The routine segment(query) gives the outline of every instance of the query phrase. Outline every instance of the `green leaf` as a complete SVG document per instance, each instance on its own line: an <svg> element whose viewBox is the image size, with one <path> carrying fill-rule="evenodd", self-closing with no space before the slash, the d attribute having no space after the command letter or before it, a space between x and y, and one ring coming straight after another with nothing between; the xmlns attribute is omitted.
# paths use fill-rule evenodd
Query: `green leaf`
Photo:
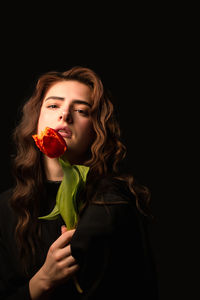
<svg viewBox="0 0 200 300"><path fill-rule="evenodd" d="M59 161L62 167L64 173L64 177L58 190L56 198L56 204L54 208L50 214L39 218L42 219L53 220L57 218L60 213L68 229L71 229L75 227L77 223L79 210L81 208L77 206L77 198L80 190L84 188L86 181L89 169L90 168L82 165L70 165L70 163L59 158Z"/></svg>
<svg viewBox="0 0 200 300"><path fill-rule="evenodd" d="M41 219L53 220L57 219L58 216L60 212L59 211L57 204L56 204L54 208L50 214L46 216L40 217L38 218Z"/></svg>

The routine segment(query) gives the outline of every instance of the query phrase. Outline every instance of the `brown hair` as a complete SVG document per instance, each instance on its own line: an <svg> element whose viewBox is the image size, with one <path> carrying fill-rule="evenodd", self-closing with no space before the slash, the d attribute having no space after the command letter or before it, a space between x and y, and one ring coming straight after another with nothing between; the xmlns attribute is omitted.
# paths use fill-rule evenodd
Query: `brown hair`
<svg viewBox="0 0 200 300"><path fill-rule="evenodd" d="M111 173L117 175L118 165L126 155L126 148L120 140L120 129L114 114L113 105L104 89L102 82L98 75L90 69L81 67L75 67L65 72L49 72L41 76L38 81L34 92L31 98L26 103L23 108L23 113L21 121L14 131L14 139L17 149L14 161L14 175L16 179L16 185L12 196L11 203L18 217L18 222L16 228L16 238L19 248L21 258L26 262L29 257L34 256L36 247L38 240L39 230L37 218L38 218L40 201L43 194L43 186L45 178L45 173L43 169L42 158L41 152L36 148L33 140L32 135L36 133L39 116L43 98L50 87L57 82L68 80L76 80L85 84L91 87L93 103L91 116L96 137L91 147L91 153L90 157L86 163L90 168L90 179ZM120 179L127 182L132 192L136 198L136 204L139 210L145 206L149 199L149 194L148 189L135 185L133 177L129 175L117 177ZM146 203L143 207L142 203Z"/></svg>

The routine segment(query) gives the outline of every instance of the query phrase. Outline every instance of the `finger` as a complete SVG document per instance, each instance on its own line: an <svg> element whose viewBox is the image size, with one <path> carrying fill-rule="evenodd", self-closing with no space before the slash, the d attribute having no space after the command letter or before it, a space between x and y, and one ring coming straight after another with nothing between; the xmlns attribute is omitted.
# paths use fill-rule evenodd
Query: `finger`
<svg viewBox="0 0 200 300"><path fill-rule="evenodd" d="M61 234L63 234L63 233L67 232L67 227L64 225L62 225L61 228Z"/></svg>
<svg viewBox="0 0 200 300"><path fill-rule="evenodd" d="M62 248L66 246L70 241L75 231L75 229L71 230L68 230L61 235L53 244L53 247L58 248Z"/></svg>
<svg viewBox="0 0 200 300"><path fill-rule="evenodd" d="M57 261L60 261L70 256L71 256L71 249L70 245L69 245L65 247L57 250L56 253L56 257L55 257Z"/></svg>
<svg viewBox="0 0 200 300"><path fill-rule="evenodd" d="M58 263L60 268L62 269L66 269L72 267L70 266L74 266L76 265L78 269L79 267L79 266L77 262L73 256L71 255L67 257L66 257L59 262Z"/></svg>
<svg viewBox="0 0 200 300"><path fill-rule="evenodd" d="M74 265L75 265L79 266L78 265L76 261L72 255L69 256L65 258L61 261L59 262L59 266L62 268L68 268Z"/></svg>
<svg viewBox="0 0 200 300"><path fill-rule="evenodd" d="M79 266L76 264L74 265L72 265L72 266L68 268L68 272L70 275L70 276L77 272L79 270Z"/></svg>

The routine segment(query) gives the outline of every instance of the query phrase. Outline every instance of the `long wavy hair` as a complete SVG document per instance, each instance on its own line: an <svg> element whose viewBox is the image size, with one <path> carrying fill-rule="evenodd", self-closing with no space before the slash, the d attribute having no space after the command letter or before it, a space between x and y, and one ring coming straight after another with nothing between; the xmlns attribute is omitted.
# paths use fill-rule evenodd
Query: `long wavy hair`
<svg viewBox="0 0 200 300"><path fill-rule="evenodd" d="M92 69L76 66L65 72L49 72L41 76L37 82L33 95L25 104L23 108L21 120L15 130L13 135L16 148L16 155L13 161L13 171L16 183L12 196L11 201L12 206L18 217L15 233L21 259L25 263L34 256L40 234L38 218L40 207L40 202L43 196L43 187L46 179L42 159L42 155L35 145L32 135L37 132L37 125L40 113L42 102L49 88L53 85L58 82L69 80L76 80L89 86L92 91L93 107L92 105L91 116L96 137L91 147L90 156L85 164L90 166L89 179L90 188L94 179L109 174L113 174L119 179L127 183L131 191L135 196L137 206L140 211L145 214L147 210L150 194L148 189L135 183L133 176L129 175L123 176L118 174L118 167L120 162L125 158L126 152L126 148L121 141L120 136L120 129L114 113L113 105L107 93L104 89L102 82L98 75Z"/></svg>

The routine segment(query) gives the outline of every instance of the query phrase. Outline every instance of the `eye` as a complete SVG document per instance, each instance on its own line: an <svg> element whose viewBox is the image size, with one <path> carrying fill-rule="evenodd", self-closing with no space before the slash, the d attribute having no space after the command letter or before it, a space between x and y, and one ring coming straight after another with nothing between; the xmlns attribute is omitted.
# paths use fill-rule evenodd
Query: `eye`
<svg viewBox="0 0 200 300"><path fill-rule="evenodd" d="M47 108L54 109L58 108L59 107L55 104L50 104L52 105L48 105Z"/></svg>
<svg viewBox="0 0 200 300"><path fill-rule="evenodd" d="M77 112L82 115L86 116L90 115L89 114L87 110L79 109L74 109L75 112Z"/></svg>

